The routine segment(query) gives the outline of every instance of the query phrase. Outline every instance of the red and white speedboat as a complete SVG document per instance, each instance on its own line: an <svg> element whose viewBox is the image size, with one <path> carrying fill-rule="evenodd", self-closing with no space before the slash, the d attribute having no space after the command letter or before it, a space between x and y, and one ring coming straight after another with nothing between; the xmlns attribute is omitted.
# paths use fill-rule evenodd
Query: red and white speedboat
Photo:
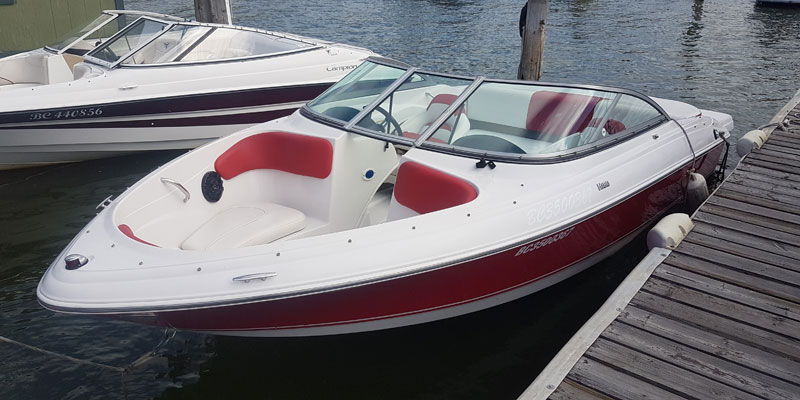
<svg viewBox="0 0 800 400"><path fill-rule="evenodd" d="M426 72L384 59L370 59L317 98L289 117L254 126L201 147L159 168L117 198L80 232L44 274L36 294L46 308L62 312L105 316L180 329L231 335L264 336L321 335L382 329L447 318L491 307L535 292L571 276L611 254L685 196L689 171L710 175L724 148L724 138L734 125L730 116L621 89L458 77Z"/></svg>

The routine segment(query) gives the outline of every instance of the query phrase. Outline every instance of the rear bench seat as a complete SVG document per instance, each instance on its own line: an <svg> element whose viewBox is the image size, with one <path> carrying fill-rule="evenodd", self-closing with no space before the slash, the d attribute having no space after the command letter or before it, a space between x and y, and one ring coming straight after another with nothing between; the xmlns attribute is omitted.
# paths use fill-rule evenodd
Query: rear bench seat
<svg viewBox="0 0 800 400"><path fill-rule="evenodd" d="M226 181L246 172L261 169L272 169L317 179L326 179L331 173L333 157L333 148L331 142L326 139L283 132L266 132L246 137L235 144L217 158L214 169ZM225 208L204 223L187 238L183 242L180 247L186 250L216 250L242 247L268 243L304 229L306 222L306 217L303 212L289 206L266 202L260 203L238 204Z"/></svg>

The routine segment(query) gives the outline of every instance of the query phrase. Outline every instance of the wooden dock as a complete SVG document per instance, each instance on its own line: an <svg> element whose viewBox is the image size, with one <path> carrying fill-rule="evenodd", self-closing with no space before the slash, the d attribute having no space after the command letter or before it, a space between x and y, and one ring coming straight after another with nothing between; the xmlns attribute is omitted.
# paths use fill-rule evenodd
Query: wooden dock
<svg viewBox="0 0 800 400"><path fill-rule="evenodd" d="M693 216L694 229L673 252L655 248L634 270L612 296L570 341L519 399L619 399L638 398L661 399L800 399L800 104L800 90L792 100L773 120L771 135L764 146L745 157L725 181ZM777 126L786 119L790 120L788 128Z"/></svg>

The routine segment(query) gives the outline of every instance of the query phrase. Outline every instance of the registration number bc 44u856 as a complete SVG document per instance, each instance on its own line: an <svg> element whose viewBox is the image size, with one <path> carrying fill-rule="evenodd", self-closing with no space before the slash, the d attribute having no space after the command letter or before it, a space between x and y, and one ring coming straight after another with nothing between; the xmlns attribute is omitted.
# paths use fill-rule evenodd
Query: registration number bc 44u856
<svg viewBox="0 0 800 400"><path fill-rule="evenodd" d="M103 109L100 107L89 107L85 108L67 110L39 112L30 113L29 120L34 121L59 120L64 119L82 118L95 117L103 114Z"/></svg>

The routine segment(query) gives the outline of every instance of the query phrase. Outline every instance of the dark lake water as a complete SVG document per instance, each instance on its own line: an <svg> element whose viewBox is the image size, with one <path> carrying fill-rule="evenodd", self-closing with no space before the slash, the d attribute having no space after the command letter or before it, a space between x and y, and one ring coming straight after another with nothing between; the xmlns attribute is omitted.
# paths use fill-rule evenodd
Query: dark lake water
<svg viewBox="0 0 800 400"><path fill-rule="evenodd" d="M608 296L646 252L642 237L613 257L568 281L518 301L464 317L394 330L318 338L244 339L178 332L146 362L123 374L109 369L68 361L0 341L0 399L234 398L513 399L520 394L559 349ZM616 85L734 115L737 136L767 122L800 86L800 9L757 7L752 0L700 1L550 0L543 81ZM110 194L116 195L150 171L181 153L162 152L38 169L0 172L0 335L57 353L122 368L156 347L166 335L162 330L125 323L54 314L37 306L34 289L47 266L83 225L95 215L94 206ZM515 78L520 49L517 20L522 1L371 0L331 1L299 1L233 0L235 23L362 45L384 55L441 72ZM126 0L126 8L192 16L194 6L191 0Z"/></svg>

